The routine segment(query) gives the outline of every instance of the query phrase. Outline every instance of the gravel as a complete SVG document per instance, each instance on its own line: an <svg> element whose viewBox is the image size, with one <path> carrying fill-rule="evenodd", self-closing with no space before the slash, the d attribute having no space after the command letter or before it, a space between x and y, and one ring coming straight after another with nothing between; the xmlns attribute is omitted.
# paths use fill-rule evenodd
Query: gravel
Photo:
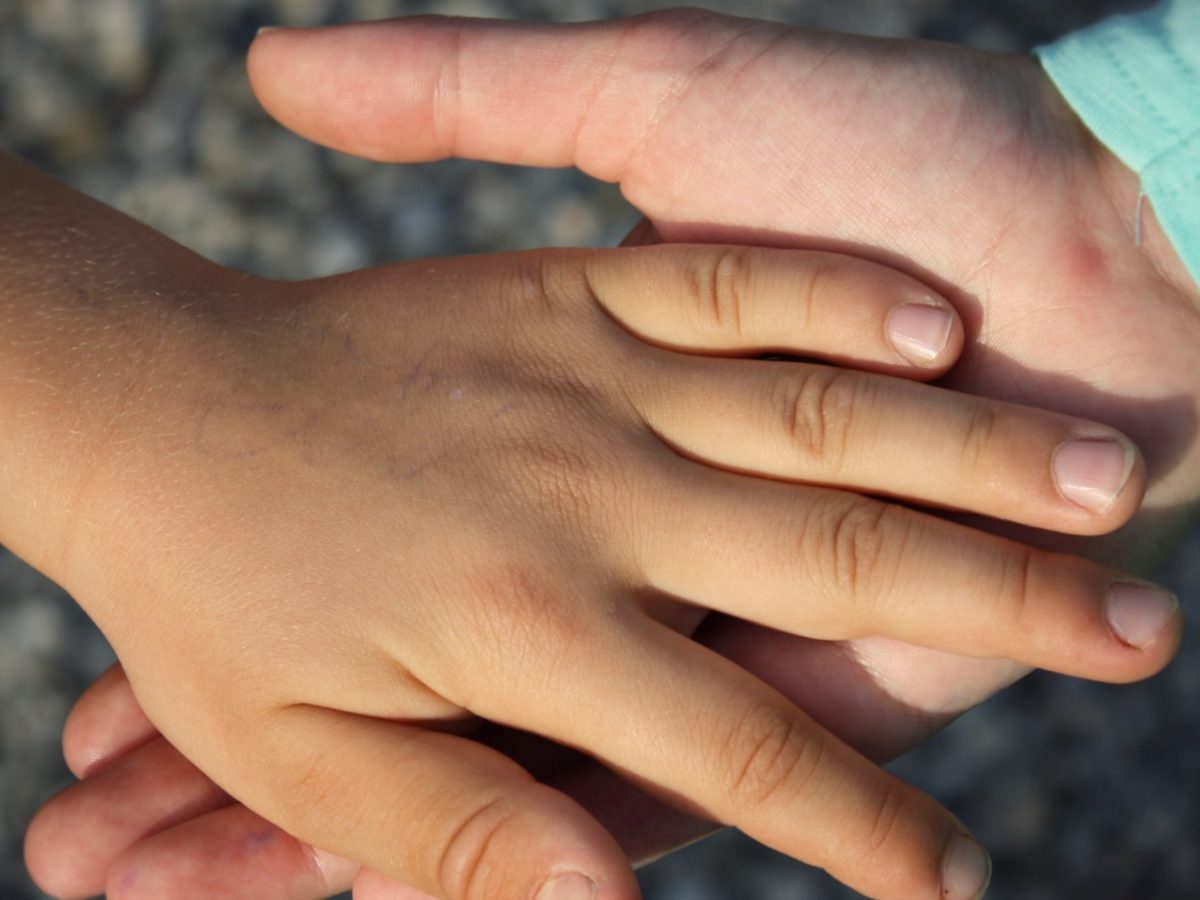
<svg viewBox="0 0 1200 900"><path fill-rule="evenodd" d="M636 218L614 190L571 171L540 171L453 162L422 167L379 167L316 149L268 121L249 93L241 63L245 48L259 25L319 23L418 12L580 19L640 12L670 4L586 0L569 4L523 0L404 3L376 0L0 0L0 143L225 264L298 279L385 260L547 245L615 244ZM1028 679L959 722L895 765L895 771L933 793L971 825L992 849L998 869L991 897L1001 900L1173 900L1200 896L1200 769L1193 749L1200 734L1200 635L1193 623L1182 655L1166 673L1146 684L1117 688L1040 675ZM0 551L0 899L41 898L26 876L19 851L24 828L40 801L69 780L57 745L62 722L76 695L113 660L110 649L67 595L10 555ZM1021 50L1130 3L1015 0L841 0L837 2L728 1L702 6L840 30L948 39L999 50ZM818 873L727 831L646 869L642 875L649 900L758 900L855 897ZM1200 530L1193 532L1160 575L1187 603L1200 601Z"/></svg>

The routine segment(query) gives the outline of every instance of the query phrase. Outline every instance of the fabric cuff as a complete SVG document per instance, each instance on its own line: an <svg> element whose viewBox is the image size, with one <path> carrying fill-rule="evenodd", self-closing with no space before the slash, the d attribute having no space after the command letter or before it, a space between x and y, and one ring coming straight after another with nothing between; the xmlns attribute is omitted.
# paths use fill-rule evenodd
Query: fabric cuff
<svg viewBox="0 0 1200 900"><path fill-rule="evenodd" d="M1035 51L1049 77L1091 132L1141 178L1142 191L1152 204L1161 226L1194 278L1200 284L1200 3L1195 0L1168 0L1143 13L1114 17Z"/></svg>

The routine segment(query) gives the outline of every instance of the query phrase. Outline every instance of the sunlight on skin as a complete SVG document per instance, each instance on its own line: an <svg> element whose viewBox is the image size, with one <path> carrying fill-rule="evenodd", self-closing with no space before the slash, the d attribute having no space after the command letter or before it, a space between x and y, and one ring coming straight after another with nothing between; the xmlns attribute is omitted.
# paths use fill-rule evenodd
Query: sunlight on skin
<svg viewBox="0 0 1200 900"><path fill-rule="evenodd" d="M956 389L1096 418L1128 432L1147 451L1151 482L1142 514L1111 538L1055 542L1148 572L1195 515L1200 489L1200 353L1199 294L1146 208L1142 246L1133 242L1137 179L1090 137L1033 61L949 46L831 35L689 11L594 24L536 26L427 18L320 30L272 32L253 46L249 69L256 92L272 115L302 135L348 152L394 162L457 156L529 165L570 165L619 184L665 240L762 240L777 245L835 247L905 267L951 294L965 314L974 341L946 383ZM938 714L960 712L1025 670L1005 663L958 661L873 640L861 643L858 656L900 702ZM539 110L539 129L526 129L530 109ZM450 88L438 76L449 69L457 74Z"/></svg>
<svg viewBox="0 0 1200 900"><path fill-rule="evenodd" d="M1200 487L1200 450L1196 439L1200 333L1197 292L1146 211L1144 244L1132 241L1137 180L1089 137L1031 61L951 48L786 31L777 27L692 13L589 26L521 26L423 20L313 32L275 32L257 41L250 64L255 88L272 114L307 137L373 158L408 161L455 155L537 165L571 165L617 182L666 240L742 240L847 250L906 268L956 300L974 343L948 383L961 390L1053 408L1118 426L1146 448L1151 486L1143 513L1111 539L1066 540L1063 545L1146 571L1194 515ZM752 666L840 734L879 757L892 756L1024 671L1012 663L958 657L873 637L838 646L786 637L738 623L717 622L704 630L706 641ZM359 900L409 900L395 883L366 890L365 874ZM220 843L213 833L176 856ZM831 670L845 678L805 679ZM540 128L527 129L534 109Z"/></svg>

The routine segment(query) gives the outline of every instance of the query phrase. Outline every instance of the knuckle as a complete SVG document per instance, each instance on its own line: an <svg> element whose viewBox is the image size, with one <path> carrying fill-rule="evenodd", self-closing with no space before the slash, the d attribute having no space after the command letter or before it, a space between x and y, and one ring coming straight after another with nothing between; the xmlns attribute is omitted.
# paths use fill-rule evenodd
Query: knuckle
<svg viewBox="0 0 1200 900"><path fill-rule="evenodd" d="M518 694L546 690L588 643L598 639L593 615L579 601L575 590L538 566L507 560L480 568L467 577L466 592L469 602L455 604L459 621L449 659L463 660L463 644L467 644L472 657L486 661L492 677L480 678L476 666L447 666L436 675L441 693L459 706L486 715Z"/></svg>
<svg viewBox="0 0 1200 900"><path fill-rule="evenodd" d="M675 60L684 71L690 71L697 61L706 59L710 53L714 41L724 36L727 29L728 18L710 10L685 5L646 13L630 18L628 27L634 31L633 39L639 50L643 47L661 56L666 52L671 53L677 45L682 45L684 51L683 58Z"/></svg>
<svg viewBox="0 0 1200 900"><path fill-rule="evenodd" d="M462 118L461 38L455 38L456 44L451 51L444 55L429 100L429 119L432 134L441 153L447 156L455 155L459 146L459 135Z"/></svg>
<svg viewBox="0 0 1200 900"><path fill-rule="evenodd" d="M491 798L478 807L460 822L451 826L450 832L436 852L437 879L447 897L459 898L491 898L502 896L502 886L506 880L503 876L501 861L507 856L504 850L507 833L511 832L516 815L512 805L501 798Z"/></svg>
<svg viewBox="0 0 1200 900"><path fill-rule="evenodd" d="M1034 550L1024 545L1016 545L1006 564L1002 577L1002 596L1006 599L1007 611L1012 633L1021 635L1030 629L1033 610L1032 595L1038 556Z"/></svg>
<svg viewBox="0 0 1200 900"><path fill-rule="evenodd" d="M554 623L560 618L555 614L557 597L551 590L541 574L531 567L517 563L504 563L494 568L481 578L475 592L480 602L473 605L478 619L473 630L484 638L491 647L508 649L525 647L535 640L542 623Z"/></svg>
<svg viewBox="0 0 1200 900"><path fill-rule="evenodd" d="M592 401L585 385L554 387L555 396L547 404L555 410L557 422L552 426L517 417L501 434L492 435L490 451L504 477L497 489L506 501L537 514L538 519L555 525L563 535L592 541L602 534L610 541L619 523L625 522L639 500L635 487L641 483L640 459L631 449L645 442L645 433L622 418L623 414Z"/></svg>
<svg viewBox="0 0 1200 900"><path fill-rule="evenodd" d="M264 781L272 809L270 819L289 833L303 835L313 833L314 815L321 815L321 826L332 824L327 820L332 814L344 822L357 820L359 810L348 809L351 795L347 790L342 766L324 750L313 748L280 766L258 767L264 770L254 774Z"/></svg>
<svg viewBox="0 0 1200 900"><path fill-rule="evenodd" d="M730 18L705 10L691 7L644 13L621 21L622 37L619 43L621 56L640 66L646 58L652 58L663 61L663 71L672 73L670 78L652 78L647 82L648 94L640 118L643 124L639 136L605 167L597 166L594 161L584 168L611 181L625 183L640 176L641 163L666 134L674 109L691 93L686 88L709 71L729 42ZM583 143L577 133L576 145Z"/></svg>
<svg viewBox="0 0 1200 900"><path fill-rule="evenodd" d="M785 438L792 452L798 455L803 465L819 464L824 472L836 474L845 464L849 430L862 382L839 369L815 365L788 371L777 384L775 402Z"/></svg>
<svg viewBox="0 0 1200 900"><path fill-rule="evenodd" d="M718 758L725 761L724 791L734 809L756 811L772 805L784 804L805 792L813 777L820 770L825 743L803 727L796 715L771 705L758 705L743 714L729 734Z"/></svg>
<svg viewBox="0 0 1200 900"><path fill-rule="evenodd" d="M965 425L961 442L962 449L961 456L964 466L969 473L984 470L988 465L989 459L994 457L993 448L1000 426L1001 413L989 401L974 403Z"/></svg>
<svg viewBox="0 0 1200 900"><path fill-rule="evenodd" d="M894 839L906 820L909 805L907 790L895 780L889 779L877 799L877 804L864 840L861 845L868 856L884 854L894 845Z"/></svg>
<svg viewBox="0 0 1200 900"><path fill-rule="evenodd" d="M832 509L818 541L819 554L817 570L827 586L858 606L869 606L873 598L887 595L891 579L886 568L886 560L889 555L897 558L904 555L891 546L905 541L906 518L894 511L891 505L862 497L839 497L844 501Z"/></svg>
<svg viewBox="0 0 1200 900"><path fill-rule="evenodd" d="M815 260L806 272L802 288L797 293L796 312L799 334L810 334L812 324L818 317L822 309L837 308L838 303L830 302L836 300L836 291L832 288L833 273L827 264Z"/></svg>
<svg viewBox="0 0 1200 900"><path fill-rule="evenodd" d="M928 896L934 893L940 895L941 874L937 856L930 850L939 843L938 837L944 832L946 817L934 801L913 788L885 774L887 782L876 797L872 815L862 840L856 844L861 848L864 861L882 871L890 871L900 896Z"/></svg>
<svg viewBox="0 0 1200 900"><path fill-rule="evenodd" d="M714 254L699 254L690 264L690 280L692 299L702 326L721 336L741 340L745 335L746 294L751 266L745 251L739 248L726 248Z"/></svg>
<svg viewBox="0 0 1200 900"><path fill-rule="evenodd" d="M563 307L558 298L566 296L577 296L579 292L573 282L578 276L578 268L566 263L568 254L553 252L513 253L496 273L495 282L501 308L506 318L519 324L543 321L561 312Z"/></svg>

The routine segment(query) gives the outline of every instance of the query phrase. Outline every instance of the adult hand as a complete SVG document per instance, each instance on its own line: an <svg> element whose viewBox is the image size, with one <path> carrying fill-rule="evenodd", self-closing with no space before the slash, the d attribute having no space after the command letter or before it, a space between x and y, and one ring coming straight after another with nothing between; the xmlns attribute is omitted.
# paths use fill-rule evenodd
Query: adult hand
<svg viewBox="0 0 1200 900"><path fill-rule="evenodd" d="M1148 571L1196 516L1200 489L1200 294L1145 208L1137 242L1138 180L1090 135L1033 60L944 45L812 32L694 10L579 25L542 25L424 17L325 29L272 31L254 43L249 63L254 88L269 112L304 136L348 152L386 161L417 161L456 156L538 166L572 166L618 184L663 240L741 241L838 249L908 268L949 293L968 318L968 347L946 384L957 389L1103 420L1133 436L1148 456L1149 488L1143 508L1130 524L1107 538L1071 542L1024 531L1022 537ZM973 705L1025 670L1009 663L960 660L872 638L849 648L879 685L901 705L944 717ZM856 740L899 749L885 737L897 719L885 716L865 725ZM994 424L981 420L965 444L985 438Z"/></svg>

